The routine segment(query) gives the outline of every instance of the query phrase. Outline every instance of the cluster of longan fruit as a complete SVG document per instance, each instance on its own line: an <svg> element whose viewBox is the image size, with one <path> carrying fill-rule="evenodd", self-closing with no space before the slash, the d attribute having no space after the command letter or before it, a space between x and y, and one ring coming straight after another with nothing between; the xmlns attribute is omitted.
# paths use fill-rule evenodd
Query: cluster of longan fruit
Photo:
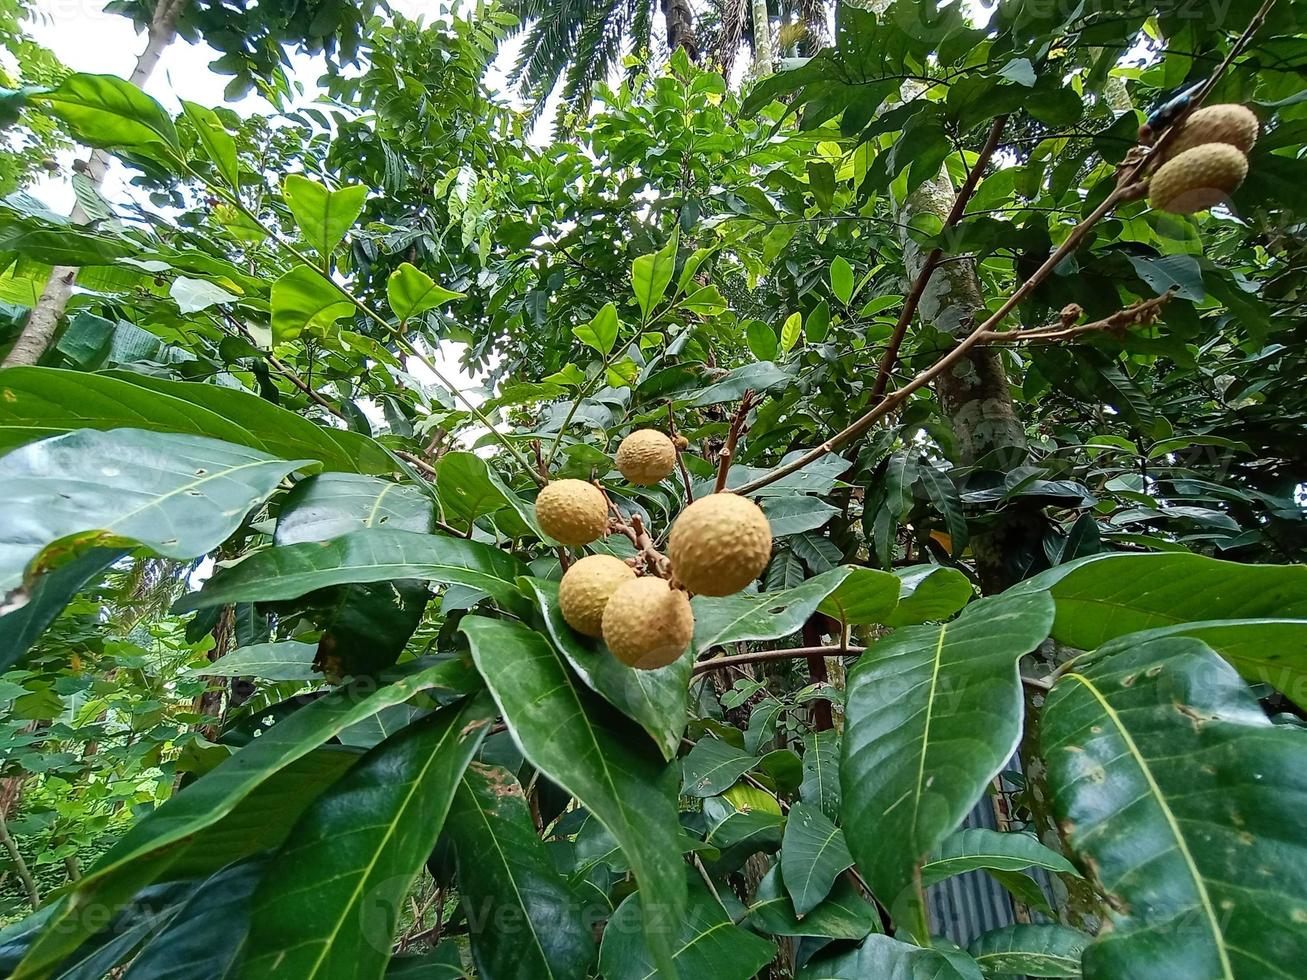
<svg viewBox="0 0 1307 980"><path fill-rule="evenodd" d="M704 496L690 503L673 523L668 540L671 579L663 579L653 567L638 577L632 562L604 554L587 555L568 567L559 586L559 606L566 623L582 634L603 639L612 653L627 666L654 670L677 660L690 644L695 626L688 593L722 597L739 591L757 578L771 557L772 536L767 518L755 503L727 491ZM551 480L538 495L534 511L543 532L564 545L581 546L597 540L609 531L608 498L597 485L576 479ZM616 464L626 481L646 487L664 481L675 468L677 448L671 439L657 430L643 429L628 434L617 451Z"/></svg>
<svg viewBox="0 0 1307 980"><path fill-rule="evenodd" d="M1180 131L1163 147L1163 161L1149 181L1148 189L1150 205L1171 213L1188 214L1207 209L1223 201L1243 182L1248 172L1247 154L1256 142L1259 128L1257 117L1247 107L1237 104L1220 104L1194 110L1180 125Z"/></svg>

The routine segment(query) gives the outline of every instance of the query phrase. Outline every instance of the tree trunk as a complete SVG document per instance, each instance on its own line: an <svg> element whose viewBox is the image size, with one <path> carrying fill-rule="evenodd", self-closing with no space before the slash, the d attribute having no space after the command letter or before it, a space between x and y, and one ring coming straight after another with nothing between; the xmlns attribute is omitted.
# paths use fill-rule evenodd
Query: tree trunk
<svg viewBox="0 0 1307 980"><path fill-rule="evenodd" d="M53 341L61 317L71 295L78 269L74 266L54 266L36 306L31 311L21 334L0 366L31 365L37 362ZM129 78L131 84L141 87L154 71L164 50L175 38L177 19L187 0L159 0L148 32L148 41ZM85 171L94 188L100 188L108 168L110 156L98 148L90 154ZM88 217L79 202L72 209L69 217L72 224L84 224Z"/></svg>
<svg viewBox="0 0 1307 980"><path fill-rule="evenodd" d="M771 31L768 11L767 0L752 0L752 18L754 45L754 77L760 79L772 74L774 70L774 63L771 39Z"/></svg>
<svg viewBox="0 0 1307 980"><path fill-rule="evenodd" d="M693 13L689 0L661 0L665 19L667 40L669 53L674 53L677 48L684 48L690 60L696 62L699 56L699 48L694 24Z"/></svg>

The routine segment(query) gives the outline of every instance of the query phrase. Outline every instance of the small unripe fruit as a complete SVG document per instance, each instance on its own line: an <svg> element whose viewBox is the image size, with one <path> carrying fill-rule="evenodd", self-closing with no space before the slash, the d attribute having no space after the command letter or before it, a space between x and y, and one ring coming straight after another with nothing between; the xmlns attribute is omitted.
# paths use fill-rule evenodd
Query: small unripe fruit
<svg viewBox="0 0 1307 980"><path fill-rule="evenodd" d="M1253 112L1243 105L1235 104L1223 104L1199 108L1190 114L1164 149L1166 160L1171 159L1188 149L1207 144L1218 143L1231 145L1246 155L1255 144L1259 129L1258 119Z"/></svg>
<svg viewBox="0 0 1307 980"><path fill-rule="evenodd" d="M723 492L708 495L694 502L681 513L670 531L668 552L675 578L691 592L711 596L726 596L739 591L755 579L765 567L771 555L772 537L767 518L756 504L738 495Z"/></svg>
<svg viewBox="0 0 1307 980"><path fill-rule="evenodd" d="M683 591L673 589L661 578L645 576L621 585L611 596L603 613L602 630L604 640L614 655L626 665L639 669L655 669L668 665L680 657L688 647L694 632L694 618L688 598Z"/></svg>
<svg viewBox="0 0 1307 980"><path fill-rule="evenodd" d="M535 504L536 517L546 534L565 545L584 545L601 537L607 529L608 520L607 503L604 494L595 486L582 480L565 479L550 482L540 491Z"/></svg>
<svg viewBox="0 0 1307 980"><path fill-rule="evenodd" d="M625 562L611 555L596 554L583 557L569 568L561 580L558 595L559 607L565 621L575 630L591 637L601 637L603 613L613 593L621 586L635 579L635 573Z"/></svg>
<svg viewBox="0 0 1307 980"><path fill-rule="evenodd" d="M1163 164L1151 178L1149 184L1149 200L1153 207L1176 214L1188 214L1207 209L1223 201L1241 184L1247 173L1247 159L1241 151L1227 144L1211 143L1189 149Z"/></svg>
<svg viewBox="0 0 1307 980"><path fill-rule="evenodd" d="M634 431L624 438L616 454L616 464L625 479L637 485L654 485L670 475L675 465L676 453L673 443L667 436L657 430L643 429Z"/></svg>

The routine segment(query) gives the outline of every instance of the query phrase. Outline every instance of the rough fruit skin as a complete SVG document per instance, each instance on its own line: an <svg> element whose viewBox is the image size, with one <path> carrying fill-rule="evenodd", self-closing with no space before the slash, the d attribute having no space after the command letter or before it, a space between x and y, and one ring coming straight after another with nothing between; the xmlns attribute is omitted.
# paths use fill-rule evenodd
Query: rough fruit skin
<svg viewBox="0 0 1307 980"><path fill-rule="evenodd" d="M1235 104L1220 104L1197 109L1189 115L1178 132L1165 148L1165 159L1171 159L1188 149L1211 143L1221 143L1233 146L1246 155L1255 144L1260 125L1255 114L1243 105Z"/></svg>
<svg viewBox="0 0 1307 980"><path fill-rule="evenodd" d="M641 429L631 433L622 440L616 455L617 467L627 481L639 485L654 485L670 475L675 465L676 451L671 439L661 432L651 429Z"/></svg>
<svg viewBox="0 0 1307 980"><path fill-rule="evenodd" d="M705 496L694 502L681 513L671 529L668 551L675 579L692 593L713 596L726 596L739 591L758 577L770 559L772 539L769 523L759 507L744 497L724 492Z"/></svg>
<svg viewBox="0 0 1307 980"><path fill-rule="evenodd" d="M1243 181L1248 169L1247 159L1241 151L1227 144L1211 143L1189 149L1163 164L1151 178L1149 184L1149 200L1153 207L1173 213L1188 214L1207 209L1223 201Z"/></svg>
<svg viewBox="0 0 1307 980"><path fill-rule="evenodd" d="M558 595L559 607L565 621L575 630L591 637L601 637L603 613L612 594L621 586L635 579L635 573L625 562L611 555L596 554L583 557L569 568L561 580Z"/></svg>
<svg viewBox="0 0 1307 980"><path fill-rule="evenodd" d="M604 610L602 622L603 638L614 655L626 665L639 669L656 669L674 662L688 647L694 631L694 618L688 598L683 591L673 589L661 578L645 576L623 584L612 594Z"/></svg>
<svg viewBox="0 0 1307 980"><path fill-rule="evenodd" d="M535 504L536 516L543 530L554 539L566 545L583 545L598 539L607 531L608 516L605 496L597 487L582 480L566 479L550 482L540 491Z"/></svg>

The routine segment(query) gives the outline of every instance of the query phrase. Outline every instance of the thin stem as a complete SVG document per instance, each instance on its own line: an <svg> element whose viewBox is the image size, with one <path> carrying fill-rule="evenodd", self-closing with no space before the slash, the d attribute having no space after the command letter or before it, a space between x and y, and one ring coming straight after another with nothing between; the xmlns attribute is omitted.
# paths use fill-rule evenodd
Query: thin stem
<svg viewBox="0 0 1307 980"><path fill-rule="evenodd" d="M667 407L669 435L673 442L675 450L677 463L685 492L687 504L693 501L693 491L691 478L683 458L681 446L679 441L680 437L676 427L672 403L668 400Z"/></svg>
<svg viewBox="0 0 1307 980"><path fill-rule="evenodd" d="M754 390L748 389L743 393L739 406L731 421L726 442L719 455L718 468L714 489L714 493L722 492L725 488L730 468L737 446L738 441L745 429L745 421L753 402Z"/></svg>

